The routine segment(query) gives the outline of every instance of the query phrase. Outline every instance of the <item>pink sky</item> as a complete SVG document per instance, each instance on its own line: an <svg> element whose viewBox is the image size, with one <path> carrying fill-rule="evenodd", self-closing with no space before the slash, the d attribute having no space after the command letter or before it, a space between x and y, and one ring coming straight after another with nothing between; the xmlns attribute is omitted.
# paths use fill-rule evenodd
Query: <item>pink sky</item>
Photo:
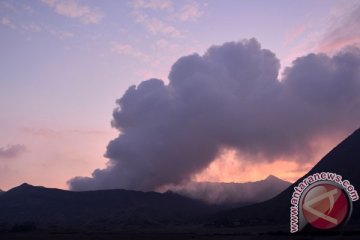
<svg viewBox="0 0 360 240"><path fill-rule="evenodd" d="M282 70L298 57L311 52L323 52L331 54L350 44L359 46L360 36L358 19L353 16L359 12L358 1L304 1L300 5L292 2L242 1L114 1L105 2L91 1L44 1L19 2L5 1L0 2L0 32L2 39L1 50L0 79L0 150L5 153L14 145L23 145L26 149L10 156L0 154L0 188L6 190L24 182L50 187L67 188L66 181L75 176L90 176L94 169L106 167L107 159L103 156L109 141L117 136L118 132L110 127L110 123L115 102L130 86L152 77L166 79L171 66L179 57L196 52L202 54L210 45L254 37L264 46L274 52L280 60ZM338 143L345 135L330 139L322 139L318 145L318 155L304 165L285 159L253 165L230 151L213 162L208 168L194 176L194 180L205 181L247 182L263 179L272 174L289 181L294 181L308 170L324 154Z"/></svg>

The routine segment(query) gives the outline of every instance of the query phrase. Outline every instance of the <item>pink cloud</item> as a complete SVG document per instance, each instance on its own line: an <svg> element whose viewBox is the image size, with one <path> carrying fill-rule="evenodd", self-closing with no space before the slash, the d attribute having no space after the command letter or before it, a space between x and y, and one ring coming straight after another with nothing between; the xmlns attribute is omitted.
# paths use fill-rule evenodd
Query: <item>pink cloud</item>
<svg viewBox="0 0 360 240"><path fill-rule="evenodd" d="M42 2L43 2L55 10L58 14L71 18L75 18L79 19L82 23L87 24L94 24L99 23L102 19L104 15L103 14L100 10L93 8L83 4L81 4L77 1L73 1L67 0L68 1L48 0L42 0Z"/></svg>
<svg viewBox="0 0 360 240"><path fill-rule="evenodd" d="M201 17L203 15L203 11L200 8L199 4L196 2L192 2L185 5L180 9L178 13L175 14L176 19L177 19L183 22L190 21L194 21Z"/></svg>
<svg viewBox="0 0 360 240"><path fill-rule="evenodd" d="M141 24L145 27L147 31L153 34L160 34L167 35L175 37L179 37L183 35L182 34L181 31L176 28L172 25L165 22L156 17L152 17L142 11L135 11L131 14L134 16L136 22Z"/></svg>
<svg viewBox="0 0 360 240"><path fill-rule="evenodd" d="M360 46L360 27L359 29L360 21L360 5L358 4L352 6L351 10L341 14L333 21L331 25L329 25L324 34L322 39L320 41L318 47L318 51L332 54L338 51L347 46L351 45Z"/></svg>
<svg viewBox="0 0 360 240"><path fill-rule="evenodd" d="M132 7L135 8L149 9L160 10L167 10L172 9L172 1L168 0L133 0L131 3Z"/></svg>
<svg viewBox="0 0 360 240"><path fill-rule="evenodd" d="M337 39L334 39L330 41L325 41L319 44L318 51L321 52L329 53L333 53L347 46L352 45L356 46L360 46L360 36L350 36L346 37Z"/></svg>
<svg viewBox="0 0 360 240"><path fill-rule="evenodd" d="M307 29L308 28L306 24L302 24L293 29L287 36L285 42L286 45L290 45L291 44L303 34Z"/></svg>
<svg viewBox="0 0 360 240"><path fill-rule="evenodd" d="M9 17L3 17L1 20L1 24L5 26L10 28L15 29L17 28L15 24L13 22Z"/></svg>

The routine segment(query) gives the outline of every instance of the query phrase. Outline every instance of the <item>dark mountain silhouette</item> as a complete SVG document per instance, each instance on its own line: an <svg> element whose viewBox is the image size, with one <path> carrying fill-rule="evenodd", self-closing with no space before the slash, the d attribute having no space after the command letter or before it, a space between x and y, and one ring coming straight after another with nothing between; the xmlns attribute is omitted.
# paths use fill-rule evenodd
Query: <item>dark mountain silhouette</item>
<svg viewBox="0 0 360 240"><path fill-rule="evenodd" d="M228 205L232 204L235 205L243 203L253 203L262 202L275 196L291 185L291 183L280 179L270 174L266 179L254 182L238 183L209 182L193 182L177 187L171 188L171 190L179 194L196 199L202 200L211 204L224 204Z"/></svg>
<svg viewBox="0 0 360 240"><path fill-rule="evenodd" d="M149 228L169 226L181 226L201 223L205 217L218 211L236 206L246 205L252 204L249 202L233 202L230 204L208 204L202 201L194 199L169 191L165 193L133 191L125 190L103 190L95 191L77 192L34 186L25 183L21 185L3 193L0 198L0 229L10 229L18 227L28 229L36 228L61 230L70 228L79 229L86 229L117 230L131 228ZM271 186L275 186L276 190L280 184L284 189L284 185L290 184L273 176L270 176L266 179L258 182L241 184L243 191L245 186L262 187L259 192L262 197L274 194L274 190L266 191Z"/></svg>
<svg viewBox="0 0 360 240"><path fill-rule="evenodd" d="M1 195L0 200L0 229L10 229L21 224L37 226L37 228L50 229L82 228L91 229L123 229L129 227L154 227L162 225L171 225L186 224L190 221L196 221L197 217L214 211L219 208L210 206L200 201L191 199L171 192L163 193L120 190L106 190L82 192L74 192L56 189L52 189L41 187L35 187L25 183L18 187L12 189Z"/></svg>
<svg viewBox="0 0 360 240"><path fill-rule="evenodd" d="M0 189L0 195L4 193L5 192Z"/></svg>
<svg viewBox="0 0 360 240"><path fill-rule="evenodd" d="M289 224L290 206L290 202L294 187L298 185L304 178L314 173L327 172L333 172L342 175L344 180L345 179L349 180L359 191L360 187L360 179L359 175L360 167L360 128L352 134L332 150L322 159L305 175L277 196L265 202L244 207L224 211L218 214L211 220L211 224L220 225L236 226L267 224ZM358 224L360 220L360 201L353 202L353 214L348 224Z"/></svg>

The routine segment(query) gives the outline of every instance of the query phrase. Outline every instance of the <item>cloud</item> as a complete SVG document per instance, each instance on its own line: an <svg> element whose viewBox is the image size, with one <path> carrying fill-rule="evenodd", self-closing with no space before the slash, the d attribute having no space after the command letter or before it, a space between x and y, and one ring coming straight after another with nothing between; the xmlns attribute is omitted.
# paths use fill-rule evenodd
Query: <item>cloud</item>
<svg viewBox="0 0 360 240"><path fill-rule="evenodd" d="M203 11L200 9L200 5L196 2L187 2L186 4L179 7L178 6L174 6L172 1L148 0L150 1L140 0L133 0L130 5L133 10L132 15L136 22L144 26L147 31L153 34L160 34L168 36L177 37L182 37L184 33L172 24L181 21L179 22L195 21L203 15ZM163 14L165 13L161 19L159 11ZM154 13L158 13L155 16Z"/></svg>
<svg viewBox="0 0 360 240"><path fill-rule="evenodd" d="M188 2L184 5L174 6L172 1L168 1L152 0L148 1L142 0L136 0L131 2L130 6L133 9L132 14L136 22L143 25L147 31L153 34L160 34L175 37L183 37L183 32L172 24L179 22L195 21L203 15L203 12L200 8L200 4L194 1Z"/></svg>
<svg viewBox="0 0 360 240"><path fill-rule="evenodd" d="M33 33L41 32L42 30L42 29L39 25L32 23L28 25L24 25L23 28L25 30L29 32L35 32Z"/></svg>
<svg viewBox="0 0 360 240"><path fill-rule="evenodd" d="M17 27L10 18L5 16L6 17L2 17L1 22L1 24L7 27L14 29L18 28Z"/></svg>
<svg viewBox="0 0 360 240"><path fill-rule="evenodd" d="M44 23L39 23L31 21L23 21L23 19L19 19L15 14L15 19L7 16L2 17L1 24L15 30L19 33L26 36L26 40L30 40L32 35L38 33L45 32L60 39L63 39L73 37L74 35L73 33L66 31L60 30L53 26L49 26L48 24ZM31 15L35 14L35 10L31 6L21 5L21 7L17 6L17 8L11 4L9 5L5 5L8 10L21 13L20 15ZM56 1L45 0L42 2L46 2L50 4L54 3L55 5ZM1 4L6 4L5 2Z"/></svg>
<svg viewBox="0 0 360 240"><path fill-rule="evenodd" d="M174 26L163 21L158 18L150 16L144 12L142 11L133 11L132 15L134 16L136 22L141 24L145 27L147 31L153 34L159 34L168 35L174 37L178 37L182 36L182 32L176 28Z"/></svg>
<svg viewBox="0 0 360 240"><path fill-rule="evenodd" d="M286 69L281 83L278 78L279 62L274 53L261 47L257 40L251 39L238 42L229 42L222 45L210 47L203 56L196 54L183 57L177 60L170 70L168 85L158 79L151 79L144 81L137 86L131 86L117 102L118 106L113 113L112 126L119 130L120 134L108 144L105 155L109 160L107 168L94 170L92 177L77 177L69 181L70 189L77 190L118 188L144 190L153 190L168 184L178 184L188 180L204 169L226 149L234 149L242 160L254 163L271 162L281 159L305 163L311 160L316 152L315 141L341 133L346 134L360 126L360 50L343 51L331 57L323 54L310 54L296 59L291 67Z"/></svg>
<svg viewBox="0 0 360 240"><path fill-rule="evenodd" d="M42 0L44 3L51 7L59 14L70 18L74 18L79 19L82 23L87 24L95 24L99 23L102 19L104 15L101 11L95 8L92 8L79 2L75 0L66 0L62 1L58 0Z"/></svg>
<svg viewBox="0 0 360 240"><path fill-rule="evenodd" d="M112 52L116 53L121 55L130 56L142 61L147 62L150 60L148 56L146 54L139 50L133 47L132 45L120 43L113 43L111 49Z"/></svg>
<svg viewBox="0 0 360 240"><path fill-rule="evenodd" d="M134 0L132 1L131 2L131 6L134 8L141 9L145 9L162 10L167 10L172 9L173 6L172 1L168 0Z"/></svg>
<svg viewBox="0 0 360 240"><path fill-rule="evenodd" d="M324 52L333 53L344 47L349 45L353 45L360 46L360 27L359 29L360 21L360 4L358 4L351 6L352 8L349 14L348 10L340 16L338 16L335 21L327 27L326 32L321 40L318 48L320 52Z"/></svg>
<svg viewBox="0 0 360 240"><path fill-rule="evenodd" d="M0 159L3 159L14 158L20 155L26 151L26 149L24 145L21 145L18 144L14 145L9 145L5 147L0 147Z"/></svg>
<svg viewBox="0 0 360 240"><path fill-rule="evenodd" d="M292 61L301 56L312 52L315 53L325 53L331 55L336 53L345 47L353 45L352 46L360 47L360 31L358 27L360 23L360 3L351 3L351 1L341 4L341 7L334 8L324 19L313 19L305 22L299 25L290 32L286 37L284 43L285 45L292 46L287 56L282 59L282 64L283 68L290 65Z"/></svg>
<svg viewBox="0 0 360 240"><path fill-rule="evenodd" d="M108 132L100 130L94 129L74 129L58 130L47 128L22 128L21 130L26 134L32 135L35 136L39 136L49 138L61 138L65 136L66 135L72 134L87 135L97 135L97 136L101 135L108 134Z"/></svg>
<svg viewBox="0 0 360 240"><path fill-rule="evenodd" d="M52 34L51 35L60 39L65 39L73 37L74 35L73 33L66 31L59 30L52 28L47 27L46 30L47 28L48 33Z"/></svg>
<svg viewBox="0 0 360 240"><path fill-rule="evenodd" d="M308 25L306 24L301 24L294 28L287 36L285 42L286 45L290 45L291 44L296 40L302 35L305 33L308 28Z"/></svg>
<svg viewBox="0 0 360 240"><path fill-rule="evenodd" d="M195 21L200 18L203 14L203 11L200 10L200 7L198 3L196 2L190 2L185 5L174 15L176 19L181 21L184 22L191 21Z"/></svg>

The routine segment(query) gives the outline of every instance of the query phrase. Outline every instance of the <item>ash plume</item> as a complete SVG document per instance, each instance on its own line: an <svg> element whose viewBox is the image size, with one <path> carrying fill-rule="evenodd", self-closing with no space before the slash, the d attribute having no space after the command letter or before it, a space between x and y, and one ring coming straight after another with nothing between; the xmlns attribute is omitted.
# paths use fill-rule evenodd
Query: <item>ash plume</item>
<svg viewBox="0 0 360 240"><path fill-rule="evenodd" d="M281 82L278 76L280 64L274 53L261 47L257 40L251 39L238 42L229 42L222 45L210 47L204 55L194 54L178 59L171 68L168 85L158 78L144 81L137 86L131 86L117 102L118 106L113 113L112 126L120 131L119 136L108 143L105 155L109 160L107 169L95 169L91 177L76 177L68 181L72 190L85 190L119 188L141 190L153 190L168 184L177 184L190 179L195 174L206 168L224 148L234 149L248 161L274 161L279 158L301 161L309 161L314 150L313 140L329 137L340 132L348 133L359 126L360 118L360 50L356 48L349 48L330 57L324 54L310 54L296 59L291 67L287 68Z"/></svg>

